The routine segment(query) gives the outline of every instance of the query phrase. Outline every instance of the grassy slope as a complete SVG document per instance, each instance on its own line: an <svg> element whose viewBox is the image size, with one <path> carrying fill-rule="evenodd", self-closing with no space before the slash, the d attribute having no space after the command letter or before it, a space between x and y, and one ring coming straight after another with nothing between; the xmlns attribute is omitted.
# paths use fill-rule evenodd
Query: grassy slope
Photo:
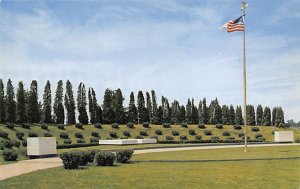
<svg viewBox="0 0 300 189"><path fill-rule="evenodd" d="M0 188L71 188L135 188L219 188L262 188L266 189L271 188L282 188L286 189L293 188L298 188L300 185L299 179L300 175L300 159L279 160L251 160L224 162L188 162L188 160L228 159L270 158L295 157L300 157L300 150L298 146L285 147L267 147L249 148L248 152L244 153L242 148L226 149L202 150L145 154L135 155L132 160L138 160L143 162L122 165L113 167L103 167L89 166L82 169L69 171L62 168L57 168L35 172L6 180L0 182ZM145 162L148 160L187 160L186 162L159 162L155 163Z"/></svg>

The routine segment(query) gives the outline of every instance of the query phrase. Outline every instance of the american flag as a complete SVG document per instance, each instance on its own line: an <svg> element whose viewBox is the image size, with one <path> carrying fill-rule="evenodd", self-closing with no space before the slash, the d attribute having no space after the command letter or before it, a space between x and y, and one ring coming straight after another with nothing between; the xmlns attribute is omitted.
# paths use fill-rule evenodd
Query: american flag
<svg viewBox="0 0 300 189"><path fill-rule="evenodd" d="M223 29L225 29L226 27L227 31L228 32L243 31L244 31L244 25L243 18L241 15L240 17L234 20L231 20L223 25L222 28Z"/></svg>

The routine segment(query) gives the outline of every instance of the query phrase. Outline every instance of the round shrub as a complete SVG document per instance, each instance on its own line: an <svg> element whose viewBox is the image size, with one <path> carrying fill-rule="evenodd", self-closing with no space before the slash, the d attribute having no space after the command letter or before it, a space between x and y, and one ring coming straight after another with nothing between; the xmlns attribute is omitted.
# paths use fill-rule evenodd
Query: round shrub
<svg viewBox="0 0 300 189"><path fill-rule="evenodd" d="M158 135L162 135L162 133L163 135L162 130L158 129L154 131L156 132L155 133Z"/></svg>
<svg viewBox="0 0 300 189"><path fill-rule="evenodd" d="M91 163L91 155L92 157L91 151L80 151L81 155L81 159L80 166L84 166L88 164L90 161Z"/></svg>
<svg viewBox="0 0 300 189"><path fill-rule="evenodd" d="M96 153L95 157L95 161L97 166L113 166L114 161L116 157L115 156L112 152L106 151L98 151L100 152Z"/></svg>
<svg viewBox="0 0 300 189"><path fill-rule="evenodd" d="M67 139L63 140L63 143L66 144L71 144L72 142L72 140L70 139Z"/></svg>
<svg viewBox="0 0 300 189"><path fill-rule="evenodd" d="M179 132L177 131L172 131L172 135L175 136L179 136Z"/></svg>
<svg viewBox="0 0 300 189"><path fill-rule="evenodd" d="M78 151L73 151L69 152L65 152L60 154L59 157L62 159L63 163L65 169L77 169L81 163L82 161L82 152Z"/></svg>
<svg viewBox="0 0 300 189"><path fill-rule="evenodd" d="M13 145L14 146L18 148L20 147L21 143L20 141L14 140L12 141Z"/></svg>
<svg viewBox="0 0 300 189"><path fill-rule="evenodd" d="M137 135L136 138L137 139L143 139L145 138L141 135Z"/></svg>
<svg viewBox="0 0 300 189"><path fill-rule="evenodd" d="M123 134L125 136L130 137L131 135L132 134L128 131L124 131Z"/></svg>
<svg viewBox="0 0 300 189"><path fill-rule="evenodd" d="M112 128L117 129L119 128L119 124L117 123L113 123L111 126Z"/></svg>
<svg viewBox="0 0 300 189"><path fill-rule="evenodd" d="M296 138L295 141L295 143L300 143L300 138Z"/></svg>
<svg viewBox="0 0 300 189"><path fill-rule="evenodd" d="M5 161L16 161L18 157L18 154L16 150L12 149L4 149L3 154L2 152L3 158Z"/></svg>
<svg viewBox="0 0 300 189"><path fill-rule="evenodd" d="M81 123L77 123L76 122L75 127L79 129L83 129L83 124Z"/></svg>
<svg viewBox="0 0 300 189"><path fill-rule="evenodd" d="M230 132L229 131L225 131L221 134L224 136L230 136Z"/></svg>
<svg viewBox="0 0 300 189"><path fill-rule="evenodd" d="M25 148L27 145L27 140L22 140L22 144Z"/></svg>
<svg viewBox="0 0 300 189"><path fill-rule="evenodd" d="M30 131L29 133L29 137L38 137L38 134L34 132Z"/></svg>
<svg viewBox="0 0 300 189"><path fill-rule="evenodd" d="M147 132L145 131L140 131L140 135L144 136L148 136Z"/></svg>
<svg viewBox="0 0 300 189"><path fill-rule="evenodd" d="M8 136L8 133L4 131L0 130L0 137L5 138L9 137Z"/></svg>
<svg viewBox="0 0 300 189"><path fill-rule="evenodd" d="M7 148L12 148L14 143L13 142L9 140L5 140L3 143L4 147Z"/></svg>
<svg viewBox="0 0 300 189"><path fill-rule="evenodd" d="M175 139L171 136L166 136L166 140L173 140Z"/></svg>
<svg viewBox="0 0 300 189"><path fill-rule="evenodd" d="M244 137L244 133L240 133L237 135L241 138Z"/></svg>
<svg viewBox="0 0 300 189"><path fill-rule="evenodd" d="M194 129L190 129L189 132L190 135L196 135L196 133Z"/></svg>
<svg viewBox="0 0 300 189"><path fill-rule="evenodd" d="M45 132L44 135L44 137L52 137L52 133L48 132Z"/></svg>
<svg viewBox="0 0 300 189"><path fill-rule="evenodd" d="M30 129L30 125L26 123L22 123L21 127L25 129Z"/></svg>
<svg viewBox="0 0 300 189"><path fill-rule="evenodd" d="M211 140L219 140L219 137L217 136L213 136L212 135Z"/></svg>
<svg viewBox="0 0 300 189"><path fill-rule="evenodd" d="M163 123L163 127L166 128L171 128L171 124L169 123Z"/></svg>
<svg viewBox="0 0 300 189"><path fill-rule="evenodd" d="M110 137L115 138L117 138L118 137L116 132L110 132Z"/></svg>
<svg viewBox="0 0 300 189"><path fill-rule="evenodd" d="M131 122L130 122L126 124L128 128L134 128L134 124Z"/></svg>
<svg viewBox="0 0 300 189"><path fill-rule="evenodd" d="M63 124L59 124L58 127L58 129L63 130L65 129Z"/></svg>
<svg viewBox="0 0 300 189"><path fill-rule="evenodd" d="M3 140L2 142L0 139L0 150L3 150L4 148Z"/></svg>
<svg viewBox="0 0 300 189"><path fill-rule="evenodd" d="M91 136L98 138L100 137L99 132L97 132L93 131L91 134Z"/></svg>
<svg viewBox="0 0 300 189"><path fill-rule="evenodd" d="M99 123L97 123L93 126L96 128L101 129L102 127L103 126Z"/></svg>
<svg viewBox="0 0 300 189"><path fill-rule="evenodd" d="M80 139L84 138L82 133L81 132L77 132L76 134L75 132L75 137Z"/></svg>
<svg viewBox="0 0 300 189"><path fill-rule="evenodd" d="M223 129L223 125L221 124L217 124L215 125L217 129Z"/></svg>
<svg viewBox="0 0 300 189"><path fill-rule="evenodd" d="M258 132L255 136L256 139L259 138L263 137L263 135L259 133Z"/></svg>
<svg viewBox="0 0 300 189"><path fill-rule="evenodd" d="M12 128L13 130L15 125L12 123L7 123L6 126L7 128L12 130Z"/></svg>
<svg viewBox="0 0 300 189"><path fill-rule="evenodd" d="M182 135L181 137L180 135L180 140L187 140L187 136L186 135Z"/></svg>
<svg viewBox="0 0 300 189"><path fill-rule="evenodd" d="M213 135L211 134L213 133L209 130L204 130L204 134L207 136Z"/></svg>
<svg viewBox="0 0 300 189"><path fill-rule="evenodd" d="M186 128L188 128L188 124L184 122L182 124L181 122L181 127Z"/></svg>
<svg viewBox="0 0 300 189"><path fill-rule="evenodd" d="M253 127L250 129L254 132L258 132L259 130L259 128L257 127Z"/></svg>
<svg viewBox="0 0 300 189"><path fill-rule="evenodd" d="M44 123L42 123L41 126L42 129L47 130L48 128L48 126Z"/></svg>
<svg viewBox="0 0 300 189"><path fill-rule="evenodd" d="M124 163L128 163L132 156L134 151L129 149L125 150L122 150L116 153L116 156L117 162Z"/></svg>
<svg viewBox="0 0 300 189"><path fill-rule="evenodd" d="M147 122L143 122L143 124L142 124L144 128L149 128L150 124Z"/></svg>
<svg viewBox="0 0 300 189"><path fill-rule="evenodd" d="M198 126L199 129L205 129L206 128L205 124L201 123L199 123Z"/></svg>
<svg viewBox="0 0 300 189"><path fill-rule="evenodd" d="M203 138L199 135L196 135L195 138L195 140L199 140Z"/></svg>
<svg viewBox="0 0 300 189"><path fill-rule="evenodd" d="M61 132L60 134L60 138L67 139L69 138L69 134L65 132Z"/></svg>
<svg viewBox="0 0 300 189"><path fill-rule="evenodd" d="M21 140L22 140L25 134L23 132L17 131L16 133L16 137Z"/></svg>
<svg viewBox="0 0 300 189"><path fill-rule="evenodd" d="M235 138L233 137L228 137L225 139L230 140L235 140Z"/></svg>
<svg viewBox="0 0 300 189"><path fill-rule="evenodd" d="M90 138L90 143L98 143L99 142L99 138Z"/></svg>
<svg viewBox="0 0 300 189"><path fill-rule="evenodd" d="M77 142L79 144L83 144L87 142L83 139L78 139Z"/></svg>
<svg viewBox="0 0 300 189"><path fill-rule="evenodd" d="M234 125L234 130L241 130L243 128L239 125Z"/></svg>

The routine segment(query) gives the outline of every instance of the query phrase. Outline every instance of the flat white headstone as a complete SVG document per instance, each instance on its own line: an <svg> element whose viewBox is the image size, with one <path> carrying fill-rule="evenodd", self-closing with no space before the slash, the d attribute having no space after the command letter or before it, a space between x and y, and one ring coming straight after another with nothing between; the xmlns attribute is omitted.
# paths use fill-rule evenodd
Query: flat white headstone
<svg viewBox="0 0 300 189"><path fill-rule="evenodd" d="M27 138L27 155L30 156L35 156L48 155L52 155L57 153L56 148L56 137L31 137Z"/></svg>
<svg viewBox="0 0 300 189"><path fill-rule="evenodd" d="M294 135L293 131L275 131L274 134L275 142L294 142Z"/></svg>

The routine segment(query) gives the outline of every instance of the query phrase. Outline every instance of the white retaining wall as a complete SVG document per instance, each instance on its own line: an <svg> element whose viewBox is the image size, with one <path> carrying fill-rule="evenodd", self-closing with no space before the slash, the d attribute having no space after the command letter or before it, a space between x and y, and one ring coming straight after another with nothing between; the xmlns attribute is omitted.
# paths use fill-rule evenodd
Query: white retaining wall
<svg viewBox="0 0 300 189"><path fill-rule="evenodd" d="M293 131L275 131L274 134L275 142L294 142L294 135Z"/></svg>
<svg viewBox="0 0 300 189"><path fill-rule="evenodd" d="M27 138L27 155L30 156L35 156L48 155L52 155L57 153L56 148L56 137L31 137Z"/></svg>
<svg viewBox="0 0 300 189"><path fill-rule="evenodd" d="M99 144L102 145L122 145L139 144L152 144L157 143L157 140L155 139L118 139L114 140L99 140Z"/></svg>

